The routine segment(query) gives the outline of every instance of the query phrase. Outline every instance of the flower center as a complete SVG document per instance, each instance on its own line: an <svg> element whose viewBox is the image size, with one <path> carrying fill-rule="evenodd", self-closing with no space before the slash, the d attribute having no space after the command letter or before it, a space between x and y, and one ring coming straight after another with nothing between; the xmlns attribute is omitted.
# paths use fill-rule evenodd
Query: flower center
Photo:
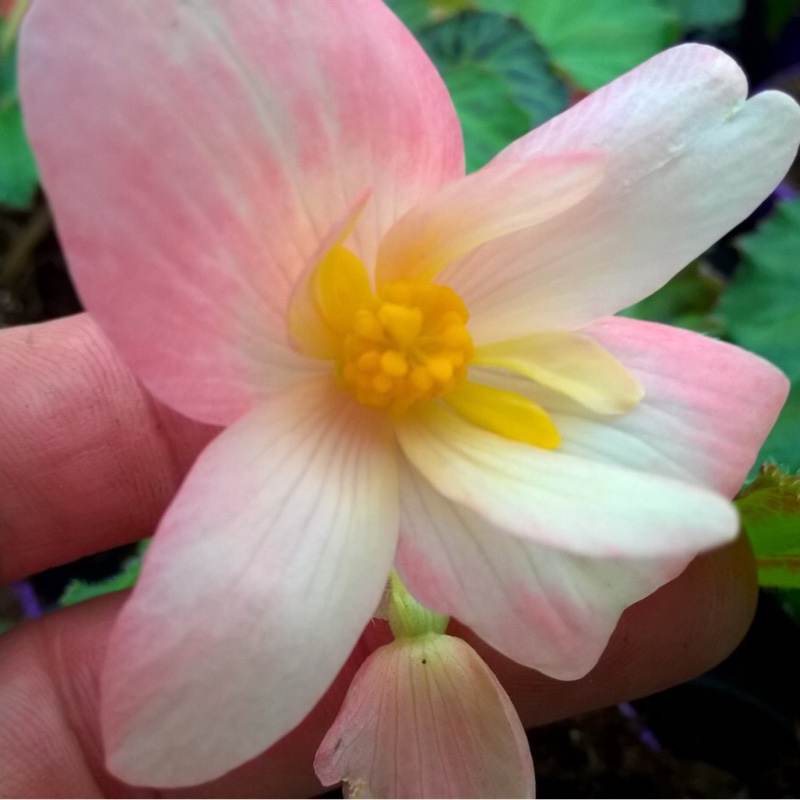
<svg viewBox="0 0 800 800"><path fill-rule="evenodd" d="M367 272L359 257L340 245L334 245L310 273L299 283L289 309L289 329L296 346L308 356L333 361L338 381L364 406L400 412L421 401L447 394L465 381L468 366L474 354L472 339L466 327L469 316L462 299L450 288L434 284L427 278L402 279L384 283L374 292Z"/></svg>
<svg viewBox="0 0 800 800"><path fill-rule="evenodd" d="M353 315L350 330L344 334L340 356L337 360L337 372L343 385L364 405L401 411L417 402L446 394L466 378L468 364L474 352L471 336L465 327L469 316L461 298L450 288L434 284L424 279L402 279L385 284Z"/></svg>
<svg viewBox="0 0 800 800"><path fill-rule="evenodd" d="M429 413L444 412L444 408L478 427L502 437L544 449L554 449L560 444L560 435L546 410L524 391L520 392L468 380L470 364L509 372L577 400L598 413L623 413L637 404L642 393L638 382L611 356L586 337L561 332L536 334L523 339L476 348L466 327L470 316L460 296L451 288L433 283L428 277L403 278L379 284L374 291L364 263L338 241L329 246L317 263L298 281L288 309L288 331L293 344L305 357L331 361L337 380L361 405L400 414L425 401L440 398L442 408L432 407Z"/></svg>

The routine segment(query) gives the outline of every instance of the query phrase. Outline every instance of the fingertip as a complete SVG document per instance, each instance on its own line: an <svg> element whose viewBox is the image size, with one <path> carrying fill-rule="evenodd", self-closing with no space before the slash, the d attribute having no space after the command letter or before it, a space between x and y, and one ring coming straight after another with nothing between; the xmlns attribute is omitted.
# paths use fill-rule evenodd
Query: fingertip
<svg viewBox="0 0 800 800"><path fill-rule="evenodd" d="M144 390L88 315L82 314L45 323L9 329L0 333L0 418L4 422L0 444L0 581L9 581L85 555L149 536L195 455L216 432L213 428L190 421L154 401Z"/></svg>

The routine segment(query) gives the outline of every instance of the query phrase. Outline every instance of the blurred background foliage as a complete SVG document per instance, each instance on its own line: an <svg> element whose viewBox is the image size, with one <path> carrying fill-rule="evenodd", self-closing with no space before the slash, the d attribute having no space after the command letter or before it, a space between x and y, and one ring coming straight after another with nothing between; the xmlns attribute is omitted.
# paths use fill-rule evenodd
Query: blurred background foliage
<svg viewBox="0 0 800 800"><path fill-rule="evenodd" d="M716 44L739 60L749 77L753 91L776 87L800 97L800 0L384 0L416 36L438 68L451 93L463 126L468 171L477 170L509 143L663 49L685 40ZM796 164L785 181L756 213L650 297L622 312L626 315L684 327L740 345L771 360L787 374L792 384L790 398L761 452L748 485L737 500L743 523L757 556L762 584L773 588L769 603L780 604L800 622L800 369L800 169ZM0 0L0 327L41 321L81 310L57 242L24 131L16 83L16 31L29 0ZM45 610L131 586L138 573L143 547L125 548L57 569L0 592L0 631ZM638 762L631 755L633 743L619 756L606 753L591 724L580 727L581 745L572 737L568 746L580 752L570 774L608 768L622 781L602 789L562 779L575 795L607 792L606 796L649 796L635 779ZM723 796L796 795L796 785L782 794L781 783L759 783L764 775L756 768L745 787L702 771L702 780L685 771L665 784L665 796ZM795 661L789 662L786 628L774 655L760 638L757 647L777 676L783 664L800 664L800 640L794 623ZM756 700L739 713L758 707L779 718L783 712L757 688L742 689L740 678L735 692ZM628 710L621 735L652 751L635 710ZM800 697L782 688L779 702L792 706L785 716L786 731L800 720ZM565 761L564 749L551 767L554 775ZM763 738L773 756L778 744ZM714 717L732 722L718 709ZM795 672L788 685L798 688ZM599 726L607 734L608 719Z"/></svg>

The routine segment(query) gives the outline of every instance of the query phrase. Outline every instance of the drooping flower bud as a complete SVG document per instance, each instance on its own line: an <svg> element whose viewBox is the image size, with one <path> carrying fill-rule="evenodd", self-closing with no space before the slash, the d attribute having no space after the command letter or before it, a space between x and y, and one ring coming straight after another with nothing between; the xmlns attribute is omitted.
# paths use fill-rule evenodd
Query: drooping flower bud
<svg viewBox="0 0 800 800"><path fill-rule="evenodd" d="M533 797L535 788L533 766L526 736L511 701L493 673L476 652L463 640L438 632L442 618L419 606L393 573L389 591L389 614L396 640L372 653L356 674L338 716L318 750L314 765L318 778L327 785L343 781L346 797ZM425 631L426 614L431 628Z"/></svg>

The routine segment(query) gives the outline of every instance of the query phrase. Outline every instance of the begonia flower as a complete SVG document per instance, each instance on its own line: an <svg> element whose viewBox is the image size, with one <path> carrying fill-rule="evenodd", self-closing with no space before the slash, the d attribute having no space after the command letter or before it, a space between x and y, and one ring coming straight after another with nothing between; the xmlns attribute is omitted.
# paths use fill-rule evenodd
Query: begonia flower
<svg viewBox="0 0 800 800"><path fill-rule="evenodd" d="M202 453L158 528L140 579L113 632L102 682L102 722L109 769L128 782L170 786L208 781L267 748L303 719L330 684L378 604L393 561L414 596L432 609L456 617L510 658L562 679L578 678L596 663L623 609L679 574L696 553L733 539L739 523L728 498L739 488L787 393L786 379L770 365L735 348L689 332L610 316L656 289L756 207L776 185L795 156L800 126L797 105L784 95L767 91L745 102L746 80L731 58L694 44L664 52L517 141L477 173L464 177L461 131L444 84L418 44L380 0L139 0L132 2L36 0L23 27L20 59L21 89L27 126L65 253L84 304L151 392L187 416L226 428Z"/></svg>
<svg viewBox="0 0 800 800"><path fill-rule="evenodd" d="M511 701L496 677L474 649L462 640L445 634L448 618L434 615L413 600L393 570L388 589L389 618L396 641L378 648L364 661L353 679L338 716L321 743L314 760L315 773L325 786L342 782L345 797L394 797L531 798L535 796L534 768L527 737Z"/></svg>

